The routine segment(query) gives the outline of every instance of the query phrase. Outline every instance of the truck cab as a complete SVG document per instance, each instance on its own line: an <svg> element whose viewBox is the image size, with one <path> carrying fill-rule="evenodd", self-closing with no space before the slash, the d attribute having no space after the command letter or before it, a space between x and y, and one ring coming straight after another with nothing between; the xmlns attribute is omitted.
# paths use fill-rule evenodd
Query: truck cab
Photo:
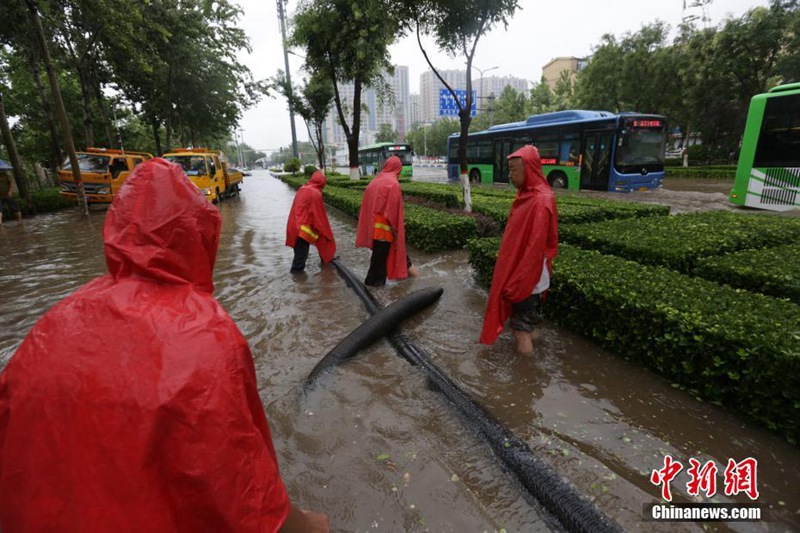
<svg viewBox="0 0 800 533"><path fill-rule="evenodd" d="M227 159L222 151L203 148L178 148L173 151L164 155L163 158L173 163L180 165L186 175L198 188L210 202L215 203L221 200L238 194L240 190L239 185L243 180L242 172L229 170Z"/></svg>
<svg viewBox="0 0 800 533"><path fill-rule="evenodd" d="M136 152L102 148L88 148L77 153L81 177L87 202L100 204L105 203L111 203L114 197L129 175L137 165L153 157L150 153ZM73 179L71 162L67 158L58 170L58 178L62 197L73 199L77 199L77 187Z"/></svg>

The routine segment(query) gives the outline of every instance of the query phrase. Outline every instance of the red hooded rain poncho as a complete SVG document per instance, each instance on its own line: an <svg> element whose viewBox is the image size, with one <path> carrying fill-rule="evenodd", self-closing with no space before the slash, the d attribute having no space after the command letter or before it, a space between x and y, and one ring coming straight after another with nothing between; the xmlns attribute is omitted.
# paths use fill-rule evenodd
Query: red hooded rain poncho
<svg viewBox="0 0 800 533"><path fill-rule="evenodd" d="M310 226L319 237L315 244L323 262L328 263L334 258L336 250L335 240L324 205L322 191L326 184L326 178L322 171L315 171L307 183L300 187L296 194L288 217L286 245L293 248L300 233L302 224Z"/></svg>
<svg viewBox="0 0 800 533"><path fill-rule="evenodd" d="M394 241L391 245L387 263L387 278L392 279L404 279L408 277L402 192L398 177L402 169L402 161L396 156L392 156L386 161L382 170L367 186L364 193L359 216L356 240L356 247L373 248L374 214L381 214L387 219L394 232Z"/></svg>
<svg viewBox="0 0 800 533"><path fill-rule="evenodd" d="M85 285L50 309L35 325L0 376L0 527L6 533L21 531L92 532L189 532L206 531L275 532L281 527L290 509L256 383L253 360L246 340L212 294L212 274L220 233L220 214L174 164L156 158L137 167L121 189L107 215L104 228L105 252L109 273Z"/></svg>
<svg viewBox="0 0 800 533"><path fill-rule="evenodd" d="M484 344L493 344L502 331L505 323L512 313L511 304L523 301L530 295L541 277L545 257L550 272L552 272L552 262L557 253L558 239L556 202L552 189L543 174L538 150L531 145L527 145L508 156L508 159L519 157L523 159L525 174L524 184L517 193L510 212L495 266L481 334L479 341Z"/></svg>

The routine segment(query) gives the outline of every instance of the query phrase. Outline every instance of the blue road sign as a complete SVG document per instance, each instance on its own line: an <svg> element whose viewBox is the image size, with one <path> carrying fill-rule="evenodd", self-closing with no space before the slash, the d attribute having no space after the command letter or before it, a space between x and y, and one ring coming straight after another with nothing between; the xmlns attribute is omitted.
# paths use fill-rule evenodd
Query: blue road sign
<svg viewBox="0 0 800 533"><path fill-rule="evenodd" d="M440 89L440 116L458 116L459 107L451 92L447 89ZM455 90L456 95L462 108L466 106L466 90ZM477 108L476 103L477 100L475 91L472 91L472 99L470 113L472 117L475 117Z"/></svg>

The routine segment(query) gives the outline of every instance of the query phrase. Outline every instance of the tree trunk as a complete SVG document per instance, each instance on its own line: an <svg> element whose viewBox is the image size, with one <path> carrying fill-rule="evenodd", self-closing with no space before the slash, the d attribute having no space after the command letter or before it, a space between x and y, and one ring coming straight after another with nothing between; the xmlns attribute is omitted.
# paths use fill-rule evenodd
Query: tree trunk
<svg viewBox="0 0 800 533"><path fill-rule="evenodd" d="M32 22L36 32L39 45L55 102L56 111L61 127L67 152L70 160L72 173L77 191L78 204L84 217L88 217L88 206L81 177L79 164L74 144L70 125L67 117L56 74L51 59L47 42L37 8L35 0L26 0L27 5Z"/></svg>
<svg viewBox="0 0 800 533"><path fill-rule="evenodd" d="M466 146L468 133L471 120L469 105L466 108L459 111L460 119L460 124L461 128L459 142L458 155L460 166L460 179L462 187L464 199L464 210L471 213L471 188L468 173L468 168L466 154ZM469 95L467 101L469 104Z"/></svg>
<svg viewBox="0 0 800 533"><path fill-rule="evenodd" d="M171 150L172 124L172 65L170 62L168 73L167 102L167 106L165 124L165 146L167 151Z"/></svg>
<svg viewBox="0 0 800 533"><path fill-rule="evenodd" d="M114 147L113 135L112 134L110 124L104 108L104 100L100 84L97 80L96 76L93 73L91 77L92 83L92 87L96 105L101 119L107 140L107 145L110 149Z"/></svg>
<svg viewBox="0 0 800 533"><path fill-rule="evenodd" d="M689 167L688 160L688 151L690 135L690 123L687 123L686 130L686 134L684 139L682 155L683 162L682 165L684 167Z"/></svg>
<svg viewBox="0 0 800 533"><path fill-rule="evenodd" d="M57 175L58 168L64 158L59 143L59 137L55 118L43 85L40 74L40 55L37 44L33 43L31 52L28 56L29 65L36 89L38 93L42 110L44 115L50 138L51 161L49 167L50 171L55 175Z"/></svg>
<svg viewBox="0 0 800 533"><path fill-rule="evenodd" d="M79 81L82 104L83 118L85 138L87 147L91 147L94 146L94 138L93 123L91 115L91 103L89 83L87 79L88 75L80 68L78 77Z"/></svg>
<svg viewBox="0 0 800 533"><path fill-rule="evenodd" d="M316 122L315 124L316 136L318 140L317 147L318 152L318 156L320 163L320 168L324 171L326 168L325 154L325 150L323 134L323 122Z"/></svg>
<svg viewBox="0 0 800 533"><path fill-rule="evenodd" d="M24 176L22 166L10 128L7 119L4 108L4 104L2 90L0 90L0 131L2 134L2 138L9 155L10 162L13 168L13 172L17 190L22 198L29 200L30 196L29 188Z"/></svg>
<svg viewBox="0 0 800 533"><path fill-rule="evenodd" d="M155 143L157 155L159 157L163 154L162 149L158 122L156 118L151 118L151 125Z"/></svg>
<svg viewBox="0 0 800 533"><path fill-rule="evenodd" d="M348 146L349 156L350 178L353 180L359 180L359 167L358 150L360 130L361 108L361 83L354 83L353 104L353 125L350 134L346 136Z"/></svg>

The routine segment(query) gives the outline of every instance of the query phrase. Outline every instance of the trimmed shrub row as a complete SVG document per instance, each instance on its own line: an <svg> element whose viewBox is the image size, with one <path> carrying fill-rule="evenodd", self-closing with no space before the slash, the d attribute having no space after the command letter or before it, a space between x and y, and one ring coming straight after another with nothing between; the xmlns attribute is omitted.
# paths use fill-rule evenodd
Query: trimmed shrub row
<svg viewBox="0 0 800 533"><path fill-rule="evenodd" d="M670 207L656 204L636 204L632 203L578 198L571 196L559 196L557 199L559 227L572 224L582 224L607 220L657 216L662 217L669 214ZM501 227L505 226L514 197L483 196L479 195L473 198L473 210L490 217L498 223Z"/></svg>
<svg viewBox="0 0 800 533"><path fill-rule="evenodd" d="M797 271L797 266L800 262L800 244L790 244L779 247L745 251L718 257L700 259L694 270L694 275L747 290L781 298L787 298L800 304L800 278Z"/></svg>
<svg viewBox="0 0 800 533"><path fill-rule="evenodd" d="M24 216L36 213L50 212L76 206L77 202L60 196L60 187L52 187L31 192L31 197L30 201L23 199L16 193L14 197ZM3 210L3 220L13 220L13 216L8 207L4 203Z"/></svg>
<svg viewBox="0 0 800 533"><path fill-rule="evenodd" d="M743 250L772 247L790 243L800 243L800 219L777 217L768 215L735 213L723 211L684 214L668 217L653 217L631 220L614 220L573 227L566 225L559 228L561 241L588 249L592 249L651 265L665 266L684 273L691 273L699 259Z"/></svg>
<svg viewBox="0 0 800 533"><path fill-rule="evenodd" d="M736 172L735 167L731 169L727 167L665 167L665 178L694 178L717 179L729 179L734 180Z"/></svg>
<svg viewBox="0 0 800 533"><path fill-rule="evenodd" d="M451 186L418 182L404 183L402 187L404 195L420 197L440 204L449 208L462 208L462 196L460 188Z"/></svg>
<svg viewBox="0 0 800 533"><path fill-rule="evenodd" d="M404 204L406 238L409 243L426 252L433 252L463 248L468 239L475 237L477 233L477 224L473 218L464 216L457 216L422 206ZM328 186L323 191L326 203L338 208L357 219L359 215L363 192Z"/></svg>
<svg viewBox="0 0 800 533"><path fill-rule="evenodd" d="M619 258L562 244L559 251L547 306L548 317L573 330L593 338L602 346L653 369L698 397L726 407L781 433L791 442L798 442L800 431L800 307L792 303L719 285L707 280L691 277L663 268L646 266ZM470 261L482 282L490 279L500 239L470 240Z"/></svg>

